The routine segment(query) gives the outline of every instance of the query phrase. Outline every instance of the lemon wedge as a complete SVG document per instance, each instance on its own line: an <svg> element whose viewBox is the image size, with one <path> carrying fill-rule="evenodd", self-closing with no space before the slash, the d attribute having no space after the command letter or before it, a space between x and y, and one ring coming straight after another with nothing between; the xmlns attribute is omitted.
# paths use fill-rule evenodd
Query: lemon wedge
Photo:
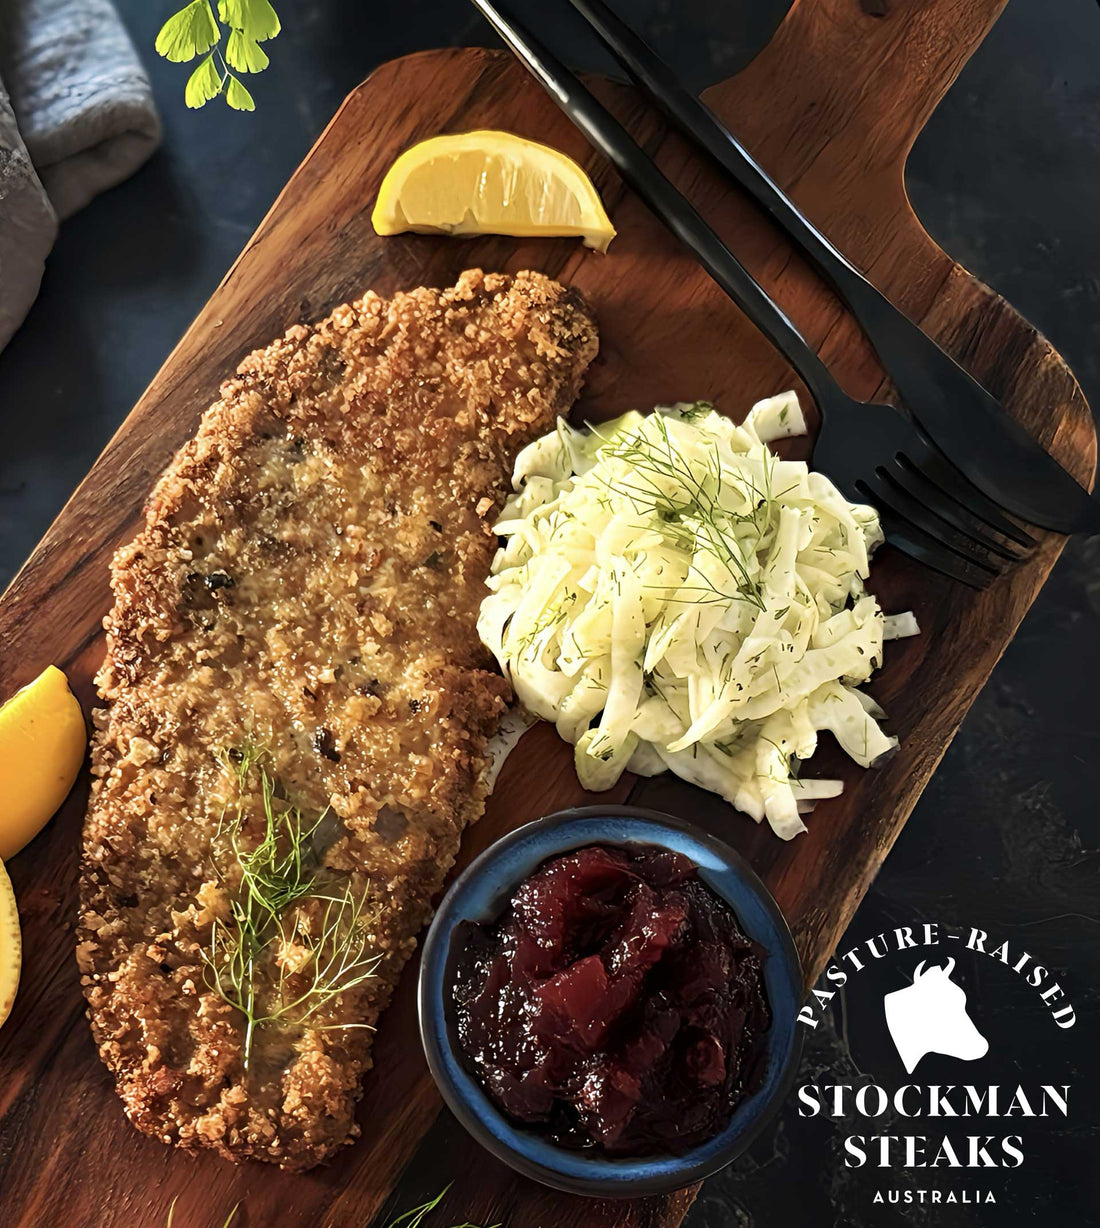
<svg viewBox="0 0 1100 1228"><path fill-rule="evenodd" d="M21 964L21 931L14 892L5 867L0 860L0 1027L5 1022L11 1011L16 995L20 978Z"/></svg>
<svg viewBox="0 0 1100 1228"><path fill-rule="evenodd" d="M379 235L391 235L409 231L458 235L500 234L518 237L581 237L588 246L604 252L616 232L588 175L577 163L556 149L503 131L481 130L466 133L440 136L417 143L398 157L383 180L371 220Z"/></svg>
<svg viewBox="0 0 1100 1228"><path fill-rule="evenodd" d="M0 707L0 860L8 860L22 849L41 829L61 805L72 786L82 764L88 739L80 705L69 689L64 672L51 665Z"/></svg>

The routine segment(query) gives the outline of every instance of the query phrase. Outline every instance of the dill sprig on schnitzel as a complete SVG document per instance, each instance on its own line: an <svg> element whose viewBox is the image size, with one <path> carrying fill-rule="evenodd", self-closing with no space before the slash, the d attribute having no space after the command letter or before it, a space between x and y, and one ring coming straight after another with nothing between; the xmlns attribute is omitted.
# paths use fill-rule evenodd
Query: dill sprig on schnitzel
<svg viewBox="0 0 1100 1228"><path fill-rule="evenodd" d="M377 919L366 888L356 894L350 876L333 874L322 866L312 838L329 812L307 819L300 807L277 800L275 781L264 764L265 752L250 744L216 756L221 766L235 775L242 794L253 771L259 772L264 826L259 842L250 848L243 832L246 816L241 807L224 816L219 832L239 870L240 885L230 901L230 920L214 919L209 949L204 952L207 985L245 1018L243 1065L248 1070L257 1029L275 1023L302 1025L337 997L373 976L380 957L370 953L370 932ZM262 974L274 962L278 975L265 978ZM326 1026L337 1029L366 1026L351 1023Z"/></svg>

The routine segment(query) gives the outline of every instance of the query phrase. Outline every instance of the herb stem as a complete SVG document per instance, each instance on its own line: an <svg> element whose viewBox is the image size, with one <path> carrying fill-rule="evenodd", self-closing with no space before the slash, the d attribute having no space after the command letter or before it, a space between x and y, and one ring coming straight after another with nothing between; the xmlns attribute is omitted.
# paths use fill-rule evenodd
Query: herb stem
<svg viewBox="0 0 1100 1228"><path fill-rule="evenodd" d="M264 826L259 843L247 849L243 833L246 817L240 802L231 818L224 813L218 829L239 872L240 885L230 904L230 921L213 921L209 952L204 952L207 986L245 1017L241 1062L248 1071L259 1029L278 1022L301 1027L337 998L373 976L382 956L371 954L370 935L378 916L369 906L369 882L357 894L351 876L336 876L322 867L311 840L327 811L309 823L298 806L277 803L275 783L265 764L263 752L248 746L216 756L222 767L235 775L239 797L244 797L252 772L258 769ZM259 984L264 972L274 962L279 970L262 1002ZM303 959L288 972L287 953L295 943L303 948ZM309 977L304 988L294 993L287 984L289 975ZM355 1023L325 1024L325 1030L368 1026Z"/></svg>

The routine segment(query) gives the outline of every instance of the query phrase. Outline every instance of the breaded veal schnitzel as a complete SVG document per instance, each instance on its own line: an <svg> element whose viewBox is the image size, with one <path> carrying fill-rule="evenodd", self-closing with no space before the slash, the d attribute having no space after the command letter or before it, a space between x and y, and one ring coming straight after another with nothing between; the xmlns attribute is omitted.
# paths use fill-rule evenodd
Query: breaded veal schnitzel
<svg viewBox="0 0 1100 1228"><path fill-rule="evenodd" d="M156 484L141 534L114 557L107 655L97 683L108 706L98 713L92 755L94 782L85 828L78 958L95 1039L135 1127L166 1142L305 1169L357 1134L353 1113L377 1021L458 850L461 832L483 812L487 748L508 692L479 642L474 624L496 542L491 530L518 449L569 409L598 345L593 320L578 296L536 272L508 276L469 271L448 291L419 289L385 300L371 294L249 356Z"/></svg>

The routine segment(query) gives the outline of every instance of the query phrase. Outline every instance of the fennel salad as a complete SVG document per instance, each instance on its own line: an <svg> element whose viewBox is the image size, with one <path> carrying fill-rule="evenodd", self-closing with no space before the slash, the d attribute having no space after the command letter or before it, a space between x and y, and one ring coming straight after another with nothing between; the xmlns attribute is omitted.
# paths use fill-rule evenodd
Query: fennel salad
<svg viewBox="0 0 1100 1228"><path fill-rule="evenodd" d="M886 617L865 586L872 552L884 539L874 508L849 503L825 475L774 455L767 443L806 431L794 392L761 400L738 426L704 401L630 414L582 431L563 422L518 454L511 495L494 530L504 541L494 561L477 628L525 707L574 745L578 780L588 790L608 789L625 770L647 776L669 771L722 797L787 840L805 829L801 816L819 799L839 795L842 781L799 779L799 765L814 753L820 731L830 731L850 758L869 768L898 744L879 727L884 713L859 688L882 663L884 640L919 633L912 613Z"/></svg>

